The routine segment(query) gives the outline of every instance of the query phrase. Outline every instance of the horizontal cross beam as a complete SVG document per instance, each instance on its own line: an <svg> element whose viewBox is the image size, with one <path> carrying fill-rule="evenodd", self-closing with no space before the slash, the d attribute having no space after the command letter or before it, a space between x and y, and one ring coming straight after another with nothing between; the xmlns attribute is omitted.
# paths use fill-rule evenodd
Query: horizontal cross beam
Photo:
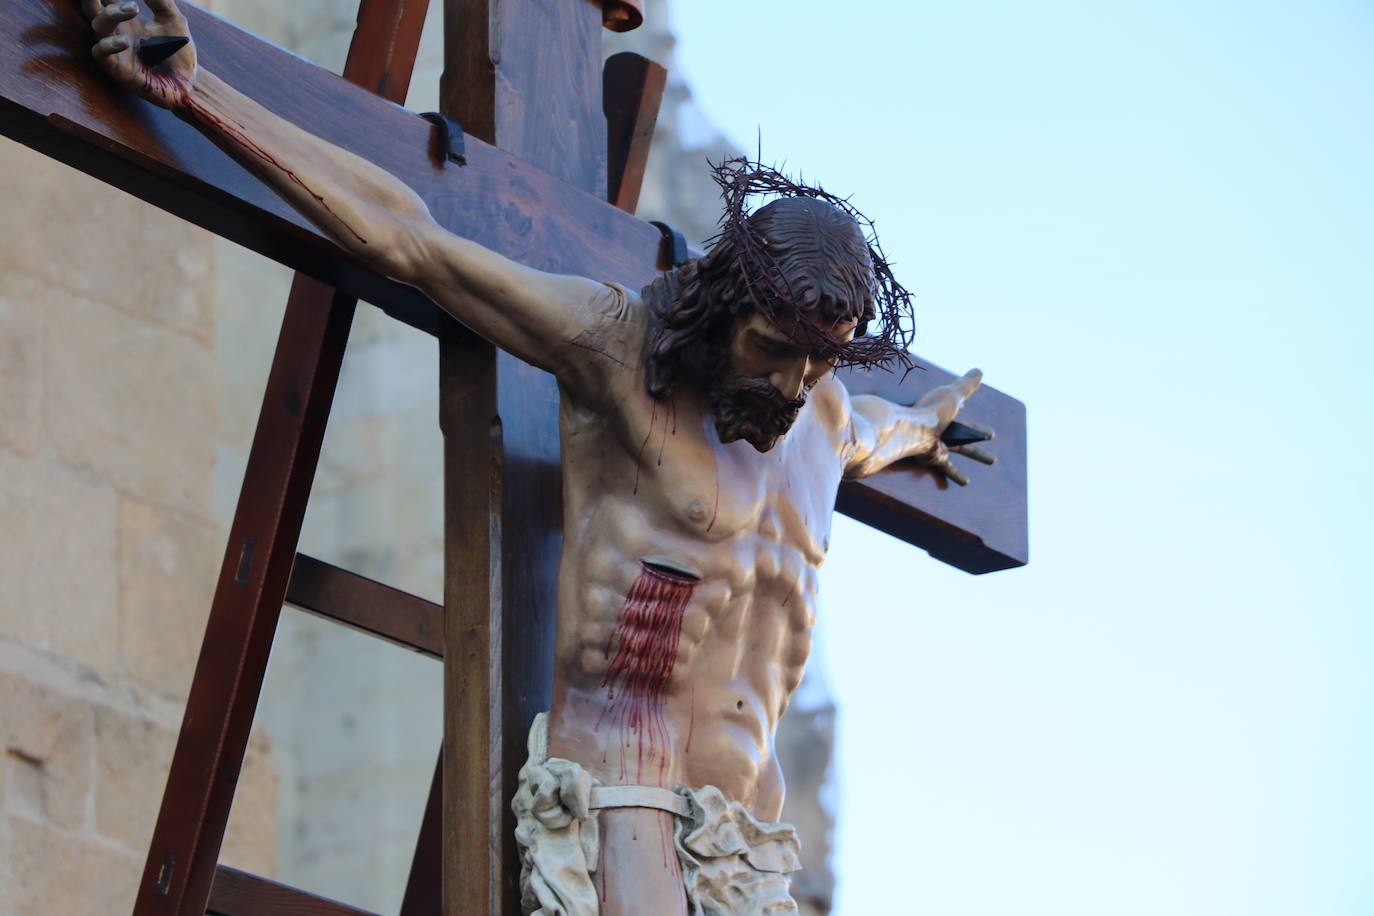
<svg viewBox="0 0 1374 916"><path fill-rule="evenodd" d="M0 5L0 38L12 52L0 58L0 132L246 247L380 307L397 319L434 335L453 326L453 320L413 289L386 279L351 259L254 177L178 117L130 97L99 73L90 55L91 32L73 0L29 0ZM657 228L474 137L466 139L467 167L444 161L432 123L183 1L203 65L277 114L385 169L413 188L447 229L537 269L614 281L638 290L663 269ZM999 437L990 448L1000 460L993 469L969 466L970 488L947 488L938 476L918 467L899 467L844 486L838 508L974 573L1026 563L1024 407L1017 400L986 386L961 414L961 419L997 429ZM904 381L888 373L845 374L851 391L881 389L908 403L948 375L933 367Z"/></svg>

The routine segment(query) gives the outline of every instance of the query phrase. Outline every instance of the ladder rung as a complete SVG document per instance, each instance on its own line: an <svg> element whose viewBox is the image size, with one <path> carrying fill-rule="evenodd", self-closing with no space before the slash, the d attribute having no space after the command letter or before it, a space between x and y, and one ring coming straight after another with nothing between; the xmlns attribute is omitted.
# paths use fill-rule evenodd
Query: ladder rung
<svg viewBox="0 0 1374 916"><path fill-rule="evenodd" d="M286 603L303 610L344 624L390 642L435 658L443 658L443 610L442 606L298 552L286 596Z"/></svg>
<svg viewBox="0 0 1374 916"><path fill-rule="evenodd" d="M221 865L217 867L206 916L377 916L377 914L321 897L244 872Z"/></svg>

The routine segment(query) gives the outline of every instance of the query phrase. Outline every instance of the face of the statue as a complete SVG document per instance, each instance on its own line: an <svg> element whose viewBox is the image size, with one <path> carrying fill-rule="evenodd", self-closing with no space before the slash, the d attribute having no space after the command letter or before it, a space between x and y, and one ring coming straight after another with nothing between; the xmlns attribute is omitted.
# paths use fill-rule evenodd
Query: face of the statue
<svg viewBox="0 0 1374 916"><path fill-rule="evenodd" d="M744 439L761 452L769 451L794 423L806 399L806 393L834 367L830 361L811 352L762 314L754 313L736 320L717 358L710 385L709 394L718 435L723 443ZM853 338L857 322L848 319L837 321L825 328L836 340L846 342Z"/></svg>

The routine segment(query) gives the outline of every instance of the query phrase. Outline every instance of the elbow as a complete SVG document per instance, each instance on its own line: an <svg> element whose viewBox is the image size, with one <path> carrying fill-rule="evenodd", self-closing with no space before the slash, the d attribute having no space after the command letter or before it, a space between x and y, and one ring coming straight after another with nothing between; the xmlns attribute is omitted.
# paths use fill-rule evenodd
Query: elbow
<svg viewBox="0 0 1374 916"><path fill-rule="evenodd" d="M363 245L354 244L349 247L356 255L373 269L391 279L406 284L423 287L432 260L430 247L424 234L406 226L397 226L387 231L375 233L375 239L370 239Z"/></svg>

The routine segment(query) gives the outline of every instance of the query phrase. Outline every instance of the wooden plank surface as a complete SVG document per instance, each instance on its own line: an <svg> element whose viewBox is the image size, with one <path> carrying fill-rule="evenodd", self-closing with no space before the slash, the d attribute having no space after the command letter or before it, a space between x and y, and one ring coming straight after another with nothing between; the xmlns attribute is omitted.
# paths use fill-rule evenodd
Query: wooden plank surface
<svg viewBox="0 0 1374 916"><path fill-rule="evenodd" d="M350 261L271 192L192 128L167 113L121 94L97 72L89 54L90 33L71 0L28 0L0 5L0 131L246 246L383 307L398 318L433 334L452 322L415 291L383 279ZM469 167L439 162L432 124L184 2L206 66L270 108L391 171L417 191L445 226L531 266L642 286L660 269L658 230L582 190L474 137L468 137ZM969 571L980 572L1026 562L1024 497L1013 501L977 484L987 475L974 466L974 487L943 488L909 468L886 471L860 485L846 485L839 509L888 530ZM1004 421L994 472L1016 486L1026 475ZM909 402L934 383L938 374L912 374L900 393ZM968 415L974 423L980 407L976 398ZM905 510L894 513L893 499L905 500ZM886 483L894 475L906 484ZM1005 531L1020 531L1008 542Z"/></svg>
<svg viewBox="0 0 1374 916"><path fill-rule="evenodd" d="M607 160L608 200L627 213L635 213L645 174L658 114L666 84L667 70L659 64L634 52L621 52L606 59L603 71L603 109L607 123Z"/></svg>
<svg viewBox="0 0 1374 916"><path fill-rule="evenodd" d="M373 913L268 880L264 878L220 865L216 871L211 897L205 912L207 916L378 916Z"/></svg>
<svg viewBox="0 0 1374 916"><path fill-rule="evenodd" d="M441 415L445 439L446 625L447 636L443 810L445 912L472 911L485 901L485 913L518 915L520 859L514 842L515 822L509 803L526 756L526 736L533 717L551 704L562 508L558 389L552 377L485 343L470 344L449 336L441 338ZM601 6L586 0L445 0L445 71L441 92L442 112L469 127L473 134L583 190L584 206L630 219L604 202L607 131L601 105Z"/></svg>
<svg viewBox="0 0 1374 916"><path fill-rule="evenodd" d="M290 605L433 658L443 658L443 608L439 605L304 554L297 553L285 601Z"/></svg>

